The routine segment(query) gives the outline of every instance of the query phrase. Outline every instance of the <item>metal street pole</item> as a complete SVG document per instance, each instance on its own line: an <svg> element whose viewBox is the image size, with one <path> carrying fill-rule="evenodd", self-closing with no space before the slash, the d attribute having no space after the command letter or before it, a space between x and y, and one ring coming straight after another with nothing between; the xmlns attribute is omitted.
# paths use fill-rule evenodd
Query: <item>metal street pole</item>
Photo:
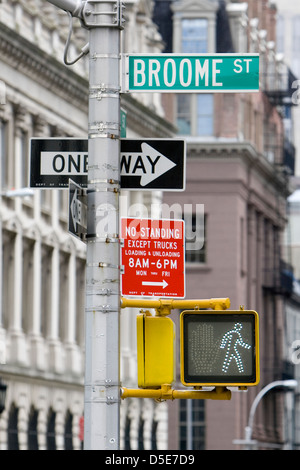
<svg viewBox="0 0 300 470"><path fill-rule="evenodd" d="M278 387L284 387L288 389L295 389L298 384L297 380L291 380L285 380L275 381L269 384L262 389L255 398L252 404L250 411L248 420L248 424L245 429L245 439L244 443L247 449L251 449L253 444L255 444L255 441L252 441L252 433L253 429L254 417L258 405L263 397L271 390Z"/></svg>
<svg viewBox="0 0 300 470"><path fill-rule="evenodd" d="M59 8L69 12L74 16L79 17L81 16L81 11L84 5L84 4L83 0L46 0L50 3L51 3Z"/></svg>
<svg viewBox="0 0 300 470"><path fill-rule="evenodd" d="M83 24L89 31L90 62L89 77L89 142L87 246L86 273L86 308L85 313L86 337L84 431L84 450L119 450L120 390L120 375L119 371L120 351L119 333L120 321L120 287L119 234L119 202L120 180L119 160L120 156L119 140L120 128L120 30L122 26L122 4L120 0L48 0L53 4L80 18Z"/></svg>
<svg viewBox="0 0 300 470"><path fill-rule="evenodd" d="M86 281L86 363L85 386L85 421L84 448L88 450L106 449L111 450L119 449L120 383L119 364L120 284L119 237L119 201L120 179L119 161L120 157L119 137L120 127L120 29L122 20L121 5L120 1L110 0L103 1L93 0L86 10L85 24L90 27L90 79L89 124L88 211Z"/></svg>

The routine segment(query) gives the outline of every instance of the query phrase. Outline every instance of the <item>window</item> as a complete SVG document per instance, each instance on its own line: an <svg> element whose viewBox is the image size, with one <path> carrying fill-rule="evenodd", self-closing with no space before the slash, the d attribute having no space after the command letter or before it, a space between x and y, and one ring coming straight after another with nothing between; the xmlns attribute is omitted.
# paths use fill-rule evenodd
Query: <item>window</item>
<svg viewBox="0 0 300 470"><path fill-rule="evenodd" d="M130 416L126 416L125 427L124 445L124 450L131 450L130 435L131 421L129 417Z"/></svg>
<svg viewBox="0 0 300 470"><path fill-rule="evenodd" d="M14 403L11 406L9 413L8 420L8 426L7 430L8 436L7 440L8 442L8 450L19 450L18 424L19 414L19 408L16 407Z"/></svg>
<svg viewBox="0 0 300 470"><path fill-rule="evenodd" d="M15 253L14 249L15 239L15 233L9 231L3 230L2 237L2 287L2 326L6 329L10 326L11 316L12 300L14 297L14 277L15 264L14 259Z"/></svg>
<svg viewBox="0 0 300 470"><path fill-rule="evenodd" d="M180 450L205 450L205 405L203 400L194 400L188 399L186 400L179 400L179 440L180 438L179 447Z"/></svg>
<svg viewBox="0 0 300 470"><path fill-rule="evenodd" d="M145 421L140 416L138 431L138 450L144 450L144 427Z"/></svg>
<svg viewBox="0 0 300 470"><path fill-rule="evenodd" d="M26 132L22 131L21 133L20 140L20 146L21 156L20 154L21 160L21 175L20 179L21 183L21 187L27 187L28 185L28 154L27 147L28 137Z"/></svg>
<svg viewBox="0 0 300 470"><path fill-rule="evenodd" d="M182 94L177 96L177 125L179 130L179 134L183 135L187 135L191 134L191 95L187 94Z"/></svg>
<svg viewBox="0 0 300 470"><path fill-rule="evenodd" d="M38 435L38 410L35 409L33 405L32 405L30 409L29 419L28 424L27 438L28 442L28 450L39 450L37 433Z"/></svg>
<svg viewBox="0 0 300 470"><path fill-rule="evenodd" d="M292 48L292 70L296 77L300 77L300 59L299 54L300 32L300 16L298 15L293 18L293 27Z"/></svg>
<svg viewBox="0 0 300 470"><path fill-rule="evenodd" d="M73 421L73 417L72 413L68 410L67 411L65 422L64 439L65 450L73 450L73 437L72 433Z"/></svg>
<svg viewBox="0 0 300 470"><path fill-rule="evenodd" d="M23 331L29 334L32 328L33 304L33 292L34 286L33 275L34 245L34 241L28 238L23 237L23 248L22 271L22 280L23 278L22 287L22 325Z"/></svg>
<svg viewBox="0 0 300 470"><path fill-rule="evenodd" d="M60 308L59 313L59 338L63 340L67 338L67 327L68 317L66 313L68 311L69 295L68 296L69 290L69 264L70 258L68 254L60 251L60 260L59 275L60 279L59 284L60 288L59 297Z"/></svg>
<svg viewBox="0 0 300 470"><path fill-rule="evenodd" d="M85 260L77 258L76 263L76 344L80 345L84 344L84 317L83 313L85 310L85 294L84 296L85 290Z"/></svg>
<svg viewBox="0 0 300 470"><path fill-rule="evenodd" d="M277 144L277 130L275 125L265 120L264 125L264 152L265 156L269 162L274 163L278 163L280 159L276 158L278 151L281 148ZM259 136L259 130L257 127L256 131L256 135ZM256 115L256 122L261 121ZM256 143L258 150L259 148L259 142Z"/></svg>
<svg viewBox="0 0 300 470"><path fill-rule="evenodd" d="M213 134L213 95L209 94L197 95L197 135L202 136L209 136Z"/></svg>
<svg viewBox="0 0 300 470"><path fill-rule="evenodd" d="M205 19L183 19L182 22L182 53L206 53L208 49L208 21Z"/></svg>
<svg viewBox="0 0 300 470"><path fill-rule="evenodd" d="M47 450L56 450L56 444L55 429L56 413L51 407L48 412L47 427L47 432L46 436L47 442Z"/></svg>
<svg viewBox="0 0 300 470"><path fill-rule="evenodd" d="M152 424L151 437L151 450L157 450L157 432L158 422L154 420L153 420Z"/></svg>
<svg viewBox="0 0 300 470"><path fill-rule="evenodd" d="M188 94L184 93L177 96L177 126L181 135L187 135L210 136L214 134L214 127L213 112L214 100L212 94ZM181 23L182 30L181 35L181 53L189 54L194 53L203 54L208 52L208 19L183 19Z"/></svg>
<svg viewBox="0 0 300 470"><path fill-rule="evenodd" d="M42 260L41 264L42 268L42 282L41 303L43 306L41 313L41 332L45 339L50 333L51 304L52 278L52 251L50 247L46 245L42 245Z"/></svg>
<svg viewBox="0 0 300 470"><path fill-rule="evenodd" d="M8 176L7 173L7 169L8 165L7 164L8 160L7 155L8 151L7 146L8 142L7 135L7 123L3 121L0 120L0 157L1 167L0 171L1 183L1 189L3 189L7 187L7 180Z"/></svg>
<svg viewBox="0 0 300 470"><path fill-rule="evenodd" d="M280 53L284 53L285 51L285 30L284 32L285 26L285 21L284 16L279 14L277 18L277 35L276 44L277 52Z"/></svg>
<svg viewBox="0 0 300 470"><path fill-rule="evenodd" d="M186 238L185 242L186 250L186 262L191 263L204 263L207 261L206 242L206 228L207 216L202 217L197 213L189 214L184 214L185 226L185 234Z"/></svg>
<svg viewBox="0 0 300 470"><path fill-rule="evenodd" d="M240 219L240 273L243 277L246 273L246 260L247 256L246 247L246 227L245 220L242 216Z"/></svg>

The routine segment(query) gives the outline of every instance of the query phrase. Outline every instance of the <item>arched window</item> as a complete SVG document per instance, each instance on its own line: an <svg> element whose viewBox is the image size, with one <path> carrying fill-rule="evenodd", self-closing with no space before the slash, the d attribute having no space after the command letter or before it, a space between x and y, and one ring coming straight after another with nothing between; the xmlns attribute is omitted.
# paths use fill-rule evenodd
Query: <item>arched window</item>
<svg viewBox="0 0 300 470"><path fill-rule="evenodd" d="M31 406L29 417L28 428L28 450L39 450L37 434L38 413L38 410L35 409L34 406Z"/></svg>
<svg viewBox="0 0 300 470"><path fill-rule="evenodd" d="M73 450L73 438L72 434L73 420L73 416L68 409L67 411L65 423L64 442L65 446L65 450Z"/></svg>
<svg viewBox="0 0 300 470"><path fill-rule="evenodd" d="M144 425L145 421L141 418L140 417L138 432L138 450L144 450Z"/></svg>
<svg viewBox="0 0 300 470"><path fill-rule="evenodd" d="M125 450L131 450L130 439L130 433L131 421L129 417L127 416L126 415L125 429L124 446Z"/></svg>
<svg viewBox="0 0 300 470"><path fill-rule="evenodd" d="M47 450L56 450L56 445L55 430L56 412L51 408L50 408L48 413L47 426Z"/></svg>
<svg viewBox="0 0 300 470"><path fill-rule="evenodd" d="M19 450L18 429L18 419L19 409L14 405L16 404L12 404L10 409L8 423L8 450Z"/></svg>
<svg viewBox="0 0 300 470"><path fill-rule="evenodd" d="M154 420L153 420L152 424L151 441L151 449L153 450L157 450L157 435L156 437L158 422Z"/></svg>

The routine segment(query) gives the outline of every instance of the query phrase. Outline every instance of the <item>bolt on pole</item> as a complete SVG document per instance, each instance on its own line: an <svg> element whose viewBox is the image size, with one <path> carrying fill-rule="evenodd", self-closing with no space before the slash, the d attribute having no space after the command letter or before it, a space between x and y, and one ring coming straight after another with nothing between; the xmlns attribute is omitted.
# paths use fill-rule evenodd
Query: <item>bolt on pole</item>
<svg viewBox="0 0 300 470"><path fill-rule="evenodd" d="M79 18L85 28L89 30L90 61L89 74L89 154L88 179L86 285L85 333L86 337L85 353L84 434L84 450L118 450L120 445L120 374L119 370L120 354L120 294L119 209L120 173L119 165L120 153L120 31L122 27L122 4L120 0L48 0L49 2Z"/></svg>

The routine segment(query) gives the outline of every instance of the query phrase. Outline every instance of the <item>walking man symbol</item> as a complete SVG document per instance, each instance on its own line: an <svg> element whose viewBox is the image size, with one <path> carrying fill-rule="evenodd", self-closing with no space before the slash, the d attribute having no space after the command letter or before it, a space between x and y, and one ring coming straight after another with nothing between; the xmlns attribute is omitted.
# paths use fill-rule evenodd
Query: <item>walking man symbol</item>
<svg viewBox="0 0 300 470"><path fill-rule="evenodd" d="M251 345L248 344L243 341L242 336L240 332L242 328L242 323L236 323L232 329L226 333L225 333L223 337L220 345L220 349L226 349L226 353L222 368L222 372L227 373L230 364L233 359L235 360L239 373L244 373L244 368L242 359L238 349L239 346L245 349L250 349Z"/></svg>

